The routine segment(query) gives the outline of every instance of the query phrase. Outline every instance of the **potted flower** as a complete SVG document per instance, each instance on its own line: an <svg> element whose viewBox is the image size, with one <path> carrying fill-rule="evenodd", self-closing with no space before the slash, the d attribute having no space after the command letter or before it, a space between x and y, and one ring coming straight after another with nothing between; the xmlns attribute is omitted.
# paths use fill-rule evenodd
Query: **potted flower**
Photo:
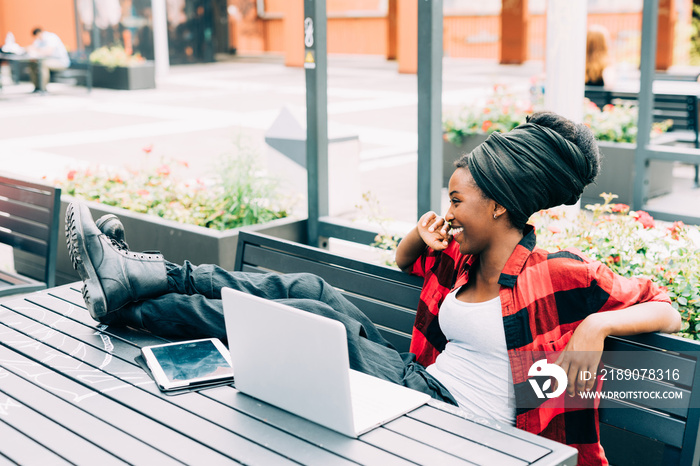
<svg viewBox="0 0 700 466"><path fill-rule="evenodd" d="M124 224L130 248L137 251L158 249L169 260L178 263L188 260L194 264L213 263L233 271L235 262L238 232L242 229L257 231L297 242L305 242L305 221L290 216L290 203L277 190L276 180L267 177L257 167L255 153L240 149L236 155L222 157L212 178L204 180L187 177L188 167L183 163L155 160L137 170L119 169L101 166L68 170L66 177L55 181L62 188L61 217L63 222L68 204L76 199L88 203L94 219L106 214L116 214ZM57 260L57 284L68 283L79 279L70 263L66 248L59 248ZM19 272L26 263L31 264L31 256L15 255L15 266ZM146 147L143 152L150 153L152 147Z"/></svg>
<svg viewBox="0 0 700 466"><path fill-rule="evenodd" d="M507 92L505 86L495 84L493 96L482 103L470 106L466 106L454 113L446 116L443 120L443 186L447 186L450 177L454 170L454 162L464 154L469 152L483 142L493 132L507 132L524 122L527 115L532 112L532 106L530 102L518 98Z"/></svg>
<svg viewBox="0 0 700 466"><path fill-rule="evenodd" d="M130 55L120 46L105 47L97 49L90 54L89 58L92 68L93 86L98 87L126 90L145 89L155 88L155 71L154 62L145 60L140 54Z"/></svg>
<svg viewBox="0 0 700 466"><path fill-rule="evenodd" d="M700 340L700 230L696 227L685 225L681 222L665 223L655 221L646 211L631 211L628 205L614 202L616 195L602 193L602 202L587 206L576 215L568 215L566 209L557 208L540 212L531 218L537 229L537 245L553 252L572 246L590 257L606 264L615 272L626 277L643 276L650 278L667 292L674 306L682 315L682 328L678 335L695 340Z"/></svg>
<svg viewBox="0 0 700 466"><path fill-rule="evenodd" d="M619 196L619 201L626 204L632 204L635 177L634 164L634 155L636 147L638 108L630 104L614 105L605 105L601 110L592 102L586 99L584 110L584 123L591 127L598 141L602 156L600 173L595 183L587 186L582 195L582 203L596 203L599 199L599 195L604 192L616 192ZM648 194L650 198L669 193L672 187L672 163L652 160L649 165L649 176ZM668 130L672 124L671 120L653 123L651 138L657 137Z"/></svg>

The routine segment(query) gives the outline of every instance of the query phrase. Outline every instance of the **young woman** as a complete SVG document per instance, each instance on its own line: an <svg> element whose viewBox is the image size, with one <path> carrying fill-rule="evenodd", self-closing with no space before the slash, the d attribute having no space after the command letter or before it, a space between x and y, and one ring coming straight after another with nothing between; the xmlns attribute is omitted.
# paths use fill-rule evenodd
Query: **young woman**
<svg viewBox="0 0 700 466"><path fill-rule="evenodd" d="M585 79L585 84L595 86L613 85L615 80L614 68L611 67L611 62L609 54L609 32L602 26L596 25L592 25L587 32Z"/></svg>
<svg viewBox="0 0 700 466"><path fill-rule="evenodd" d="M572 249L550 254L536 247L533 227L525 223L534 212L563 204L575 204L584 187L596 177L599 165L597 146L589 129L551 113L538 113L507 134L494 133L485 143L459 160L449 183L450 208L443 218L429 211L400 243L395 260L402 269L425 277L411 347L419 363L448 389L462 407L513 424L518 427L579 448L579 464L606 464L605 456L599 443L597 411L584 404L551 399L534 408L529 399L528 370L536 352L562 351L555 362L568 374L567 392L570 397L593 388L597 379L579 376L583 371L596 374L606 336L660 331L674 332L680 329L680 317L661 290L646 279L626 279Z"/></svg>
<svg viewBox="0 0 700 466"><path fill-rule="evenodd" d="M545 208L576 202L586 184L593 180L598 170L598 150L590 130L551 113L542 113L505 135L494 133L481 146L461 158L449 183L451 205L445 218L427 212L399 246L397 261L403 269L425 277L413 334L411 353L400 354L384 340L369 319L332 287L311 274L282 275L229 272L212 265L171 264L158 254L129 252L119 220L112 216L94 222L84 204L70 204L67 213L67 237L70 256L84 283L83 293L90 315L104 323L134 326L170 338L226 337L221 301L221 287L230 287L339 320L346 326L351 368L430 394L435 398L579 448L579 464L606 464L598 439L597 412L579 398L536 401L527 374L540 353L563 350L555 362L567 373L569 396L592 388L594 381L583 384L577 376L582 371L596 372L605 336L658 331L674 332L680 328L680 318L665 295L648 280L623 278L572 250L551 254L536 248L533 228L525 224L532 213Z"/></svg>

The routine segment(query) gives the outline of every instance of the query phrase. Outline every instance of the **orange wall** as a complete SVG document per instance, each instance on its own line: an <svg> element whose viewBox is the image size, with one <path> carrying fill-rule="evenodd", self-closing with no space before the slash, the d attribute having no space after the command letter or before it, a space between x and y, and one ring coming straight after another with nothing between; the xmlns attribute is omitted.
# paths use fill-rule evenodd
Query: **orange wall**
<svg viewBox="0 0 700 466"><path fill-rule="evenodd" d="M284 20L280 19L273 20L264 21L265 26L264 41L265 51L274 52L284 52L285 48L284 33Z"/></svg>
<svg viewBox="0 0 700 466"><path fill-rule="evenodd" d="M499 52L500 21L498 16L444 16L444 24L443 39L445 56L454 57L489 58L498 58Z"/></svg>
<svg viewBox="0 0 700 466"><path fill-rule="evenodd" d="M329 18L327 24L327 47L328 53L356 54L386 55L387 51L387 19L383 18Z"/></svg>
<svg viewBox="0 0 700 466"><path fill-rule="evenodd" d="M39 26L46 30L56 33L62 40L69 50L76 50L76 34L74 4L74 0L0 0L0 40L3 44L7 32L13 32L16 42L23 46L29 45L33 40L31 33L32 29Z"/></svg>

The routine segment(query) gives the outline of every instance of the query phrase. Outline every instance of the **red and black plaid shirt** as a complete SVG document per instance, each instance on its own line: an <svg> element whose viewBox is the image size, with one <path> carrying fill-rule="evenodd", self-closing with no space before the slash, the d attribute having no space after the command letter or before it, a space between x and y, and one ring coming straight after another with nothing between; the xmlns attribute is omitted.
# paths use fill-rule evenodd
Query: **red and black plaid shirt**
<svg viewBox="0 0 700 466"><path fill-rule="evenodd" d="M579 251L569 249L551 253L536 247L534 228L528 224L523 238L507 261L499 280L503 322L515 390L517 412L516 427L576 447L579 452L579 464L591 465L608 464L599 441L597 404L563 396L532 404L532 389L528 381L528 371L538 352L560 351L565 347L573 332L585 317L596 312L621 309L641 302L656 301L671 302L660 288L647 279L621 277L599 262L590 260ZM446 250L439 252L428 249L414 264L411 272L425 278L413 331L411 349L423 366L431 365L445 346L447 341L439 326L437 317L441 303L449 292L467 283L469 269L477 257L460 255L458 244L452 241ZM524 408L520 406L538 406L534 408Z"/></svg>

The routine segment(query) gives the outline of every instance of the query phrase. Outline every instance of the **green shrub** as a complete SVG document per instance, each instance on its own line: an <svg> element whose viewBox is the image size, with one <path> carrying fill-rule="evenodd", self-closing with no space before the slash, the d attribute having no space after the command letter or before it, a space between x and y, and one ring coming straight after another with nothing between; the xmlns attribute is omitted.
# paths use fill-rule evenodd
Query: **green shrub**
<svg viewBox="0 0 700 466"><path fill-rule="evenodd" d="M680 335L695 340L700 339L700 230L682 223L660 224L644 211L632 212L626 204L612 204L615 195L602 193L603 202L586 206L587 212L583 210L574 217L567 216L564 210L556 209L540 212L531 218L537 229L537 242L539 246L550 251L555 251L569 247L577 248L589 257L607 264L613 271L625 277L640 276L648 277L668 292L673 305L681 314L683 323Z"/></svg>
<svg viewBox="0 0 700 466"><path fill-rule="evenodd" d="M221 157L212 180L184 179L173 173L178 169L187 169L187 164L183 162L168 162L161 160L154 165L136 170L100 167L69 171L65 179L58 182L64 193L85 200L98 202L183 223L221 230L262 223L288 216L289 212L276 188L277 181L262 174L256 163L257 154L244 146L237 153ZM146 147L143 152L150 153L151 147Z"/></svg>

